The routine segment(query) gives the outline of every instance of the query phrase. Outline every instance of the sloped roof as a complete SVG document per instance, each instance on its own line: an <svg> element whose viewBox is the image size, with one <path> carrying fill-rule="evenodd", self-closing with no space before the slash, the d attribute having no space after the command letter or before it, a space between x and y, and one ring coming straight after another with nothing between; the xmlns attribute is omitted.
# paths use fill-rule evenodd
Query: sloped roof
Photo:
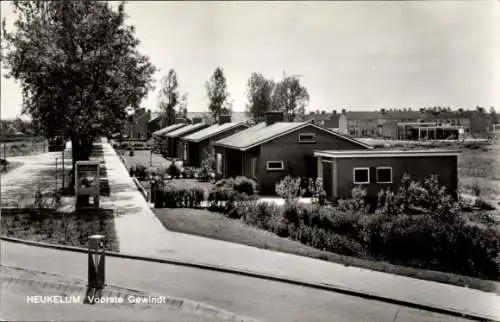
<svg viewBox="0 0 500 322"><path fill-rule="evenodd" d="M233 111L231 114L231 118L232 122L242 122L247 121L250 119L246 114L245 112ZM197 118L202 118L210 114L208 113L210 112L188 112L186 116L190 119Z"/></svg>
<svg viewBox="0 0 500 322"><path fill-rule="evenodd" d="M153 135L158 136L162 136L166 134L176 130L180 128L185 126L187 124L181 123L177 123L179 124L173 124L157 131L153 132Z"/></svg>
<svg viewBox="0 0 500 322"><path fill-rule="evenodd" d="M183 127L173 131L166 134L166 136L170 138L174 138L182 136L184 134L188 133L197 129L202 129L206 127L207 125L204 123L196 123L198 124L193 124L187 125Z"/></svg>
<svg viewBox="0 0 500 322"><path fill-rule="evenodd" d="M371 148L371 146L344 135L334 132L316 125L310 122L278 122L268 126L265 125L265 121L255 126L218 141L214 144L233 149L246 150L291 132L307 126L312 126L323 131L350 141L364 147Z"/></svg>
<svg viewBox="0 0 500 322"><path fill-rule="evenodd" d="M194 142L199 142L229 130L237 126L245 124L244 122L229 122L231 123L226 123L221 125L217 124L215 124L209 127L199 131L193 133L183 138L184 140Z"/></svg>

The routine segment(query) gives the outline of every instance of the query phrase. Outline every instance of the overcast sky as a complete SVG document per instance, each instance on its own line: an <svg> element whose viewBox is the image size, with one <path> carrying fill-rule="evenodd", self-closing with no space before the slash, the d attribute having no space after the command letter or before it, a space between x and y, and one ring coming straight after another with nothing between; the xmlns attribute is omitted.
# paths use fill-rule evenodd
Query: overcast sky
<svg viewBox="0 0 500 322"><path fill-rule="evenodd" d="M136 26L136 35L141 41L141 49L161 71L156 76L158 90L160 77L173 67L177 72L181 91L189 94L188 111L203 111L207 109L208 102L204 85L217 66L224 68L235 111L244 111L246 102L245 93L247 80L253 71L279 81L283 74L299 74L310 95L309 110L339 110L343 108L352 110L411 107L415 109L431 105L472 108L478 105L500 107L498 96L493 90L497 81L499 51L493 40L499 39L498 27L492 23L499 20L497 1L452 1L318 2L164 2L132 1L127 4L128 23ZM2 118L15 117L21 110L21 99L19 85L2 77L1 106ZM8 26L15 20L9 3L1 1L2 17L6 17ZM150 93L142 106L155 110L157 105L156 91Z"/></svg>

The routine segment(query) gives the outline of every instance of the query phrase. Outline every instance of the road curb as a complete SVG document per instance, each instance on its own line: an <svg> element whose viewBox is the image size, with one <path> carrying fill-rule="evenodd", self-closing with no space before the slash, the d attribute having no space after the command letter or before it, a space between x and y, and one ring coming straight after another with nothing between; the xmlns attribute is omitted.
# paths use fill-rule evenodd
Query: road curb
<svg viewBox="0 0 500 322"><path fill-rule="evenodd" d="M163 305L170 306L171 309L180 309L188 313L201 315L219 319L224 321L255 322L260 321L256 319L231 312L211 305L182 298L161 295L165 299ZM75 294L82 298L86 298L87 286L82 284L67 282L43 281L36 279L21 277L8 277L2 276L0 279L1 284L6 288L10 288L18 286L25 286L25 282L30 282L30 286L34 284L46 290L57 292L66 285L73 290L67 294ZM111 297L119 295L123 298L134 297L147 297L149 296L160 297L160 295L150 292L126 288L116 284L106 284L111 290L105 288L102 294L105 297ZM6 267L15 268L17 267L7 266Z"/></svg>
<svg viewBox="0 0 500 322"><path fill-rule="evenodd" d="M419 303L406 301L392 298L372 293L367 293L352 289L324 283L317 283L284 277L272 274L266 274L245 270L197 262L199 263L183 260L152 257L106 251L106 256L128 259L182 266L225 273L263 279L295 285L335 292L347 295L399 305L432 312L442 314L478 321L500 321L492 317L471 312L460 312L456 309L446 308ZM58 245L24 240L4 236L0 235L1 240L33 246L68 251L84 253L88 253L87 249L79 247Z"/></svg>

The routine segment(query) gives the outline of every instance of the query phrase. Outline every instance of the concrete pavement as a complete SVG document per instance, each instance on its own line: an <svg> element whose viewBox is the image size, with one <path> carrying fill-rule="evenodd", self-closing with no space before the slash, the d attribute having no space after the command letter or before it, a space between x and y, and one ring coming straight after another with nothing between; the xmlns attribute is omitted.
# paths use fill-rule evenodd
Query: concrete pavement
<svg viewBox="0 0 500 322"><path fill-rule="evenodd" d="M500 320L500 296L471 289L368 270L354 267L346 267L342 265L289 254L282 253L190 235L167 231L156 217L136 187L116 153L108 143L104 142L103 147L112 197L107 206L113 208L119 215L116 219L116 230L120 245L120 252L161 258L185 260L236 269L329 285L366 294L371 294L418 304L447 309L463 313L472 314Z"/></svg>
<svg viewBox="0 0 500 322"><path fill-rule="evenodd" d="M251 322L256 320L218 309L218 308L201 303L185 300L108 285L101 294L103 298L111 300L115 303L97 303L93 305L83 305L86 294L86 281L54 274L10 267L0 266L2 287L0 291L2 295L0 305L1 318L11 320L46 320L81 321L88 320L111 321L163 320L172 321L246 321ZM138 303L138 301L149 301L150 303Z"/></svg>
<svg viewBox="0 0 500 322"><path fill-rule="evenodd" d="M134 294L138 292L191 300L241 315L264 321L306 321L310 322L331 321L374 321L418 322L422 321L435 322L457 322L466 320L439 314L332 292L254 278L172 265L111 257L106 257L106 282L114 286L110 290L125 290ZM56 274L58 280L84 280L87 275L87 254L31 246L3 241L0 247L2 255L2 265L13 267L22 267L31 271L44 272L38 274L47 277ZM130 312L124 309L129 315L128 320L148 320L157 319L155 315L147 316L147 312ZM66 307L57 307L52 315L44 313L43 317L53 320L57 317L67 316ZM20 308L28 310L34 310L24 303ZM116 314L115 321L126 314ZM4 304L0 314L5 318ZM52 291L46 291L41 295L49 295ZM74 320L80 315L76 310ZM42 310L47 310L50 305L46 305ZM112 320L112 311L107 316Z"/></svg>

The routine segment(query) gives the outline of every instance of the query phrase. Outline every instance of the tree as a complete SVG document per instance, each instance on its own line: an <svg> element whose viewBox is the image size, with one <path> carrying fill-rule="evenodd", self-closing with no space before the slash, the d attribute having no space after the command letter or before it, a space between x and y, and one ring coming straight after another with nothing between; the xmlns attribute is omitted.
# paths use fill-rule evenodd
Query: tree
<svg viewBox="0 0 500 322"><path fill-rule="evenodd" d="M209 100L209 110L214 121L217 121L220 115L230 113L232 109L232 103L229 99L229 93L227 89L226 79L224 75L223 69L221 67L217 67L209 80L206 84L206 87Z"/></svg>
<svg viewBox="0 0 500 322"><path fill-rule="evenodd" d="M187 109L188 101L188 94L186 93L184 93L181 97L179 101L177 115L182 118L187 119L187 115L188 111Z"/></svg>
<svg viewBox="0 0 500 322"><path fill-rule="evenodd" d="M285 112L287 121L294 121L295 119L304 115L305 109L309 101L309 95L307 89L300 84L299 76L287 76L277 84L274 90L272 101L273 110L281 110Z"/></svg>
<svg viewBox="0 0 500 322"><path fill-rule="evenodd" d="M492 105L490 108L490 115L492 123L493 124L498 124L498 114L497 116L496 111L494 107Z"/></svg>
<svg viewBox="0 0 500 322"><path fill-rule="evenodd" d="M139 43L134 34L135 30L133 26L125 25L125 6L122 2L115 11L108 2L94 1L14 1L13 5L17 17L13 31L7 32L5 21L2 22L5 51L2 55L3 62L8 70L8 76L20 81L22 89L23 103L23 113L30 115L38 130L48 136L54 135L58 131L63 131L66 138L71 138L73 167L78 160L88 160L95 138L102 135L107 136L121 131L126 119L126 107L137 109L141 101L152 87L152 76L155 71L148 58L140 53L137 48Z"/></svg>
<svg viewBox="0 0 500 322"><path fill-rule="evenodd" d="M162 127L170 125L175 123L176 115L176 109L180 102L180 96L178 88L178 84L177 75L174 69L170 69L167 75L162 78L161 83L161 88L158 96L159 102L159 107L163 123Z"/></svg>
<svg viewBox="0 0 500 322"><path fill-rule="evenodd" d="M265 112L272 109L272 102L273 92L275 85L273 80L269 80L265 78L262 74L257 73L253 73L248 81L247 86L247 97L248 103L246 108L246 112L249 117L253 120L257 122L263 120Z"/></svg>

